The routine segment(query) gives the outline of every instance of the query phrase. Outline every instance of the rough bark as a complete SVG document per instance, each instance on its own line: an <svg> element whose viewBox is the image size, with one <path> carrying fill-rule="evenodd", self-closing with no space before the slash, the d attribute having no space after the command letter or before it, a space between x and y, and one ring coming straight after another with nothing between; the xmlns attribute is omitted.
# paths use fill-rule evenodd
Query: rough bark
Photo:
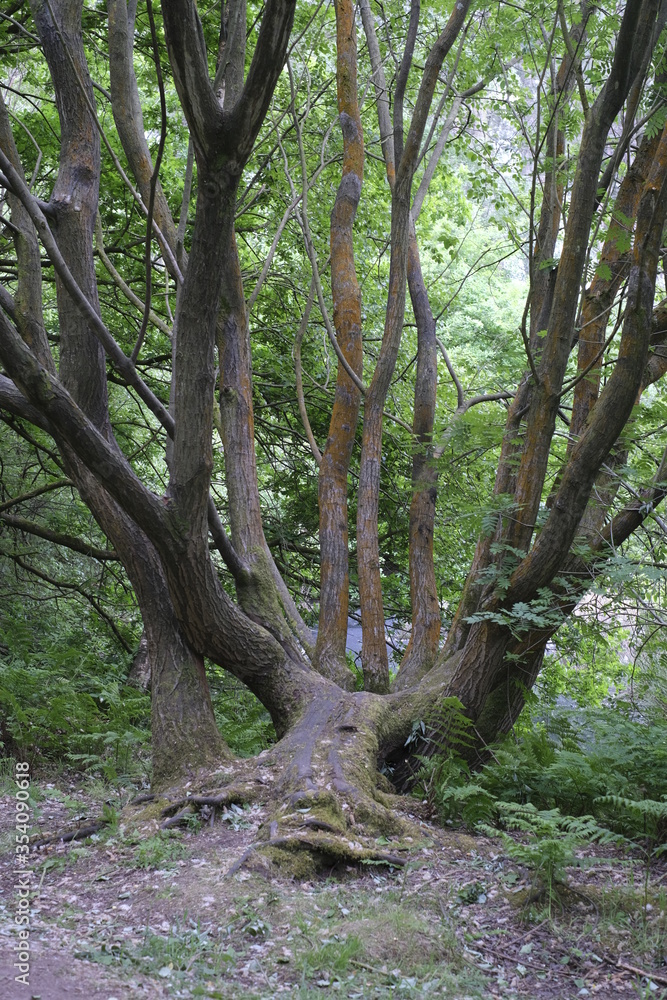
<svg viewBox="0 0 667 1000"><path fill-rule="evenodd" d="M414 227L410 234L408 257L408 285L418 332L418 348L413 425L414 449L412 472L413 493L409 518L409 561L411 608L411 630L410 637L394 686L397 691L412 686L428 672L435 662L439 646L441 619L434 560L434 537L438 472L433 450L433 431L435 418L437 385L437 350L436 327L422 273Z"/></svg>
<svg viewBox="0 0 667 1000"><path fill-rule="evenodd" d="M123 0L110 0L108 7L109 29L109 60L111 108L118 133L131 171L145 206L151 201L151 185L154 169L151 155L145 135L141 102L133 62L134 34L137 0L131 0L129 5ZM169 248L172 254L165 254L165 266L173 271L172 262L177 256L177 232L159 179L155 187L153 217L159 229L161 244Z"/></svg>
<svg viewBox="0 0 667 1000"><path fill-rule="evenodd" d="M412 20L397 86L394 110L394 160L396 164L396 177L392 190L391 248L388 299L381 350L365 401L357 517L357 542L360 598L362 617L362 663L366 690L380 692L388 690L389 676L384 627L380 558L377 532L382 439L383 410L398 354L403 326L410 226L410 201L412 181L429 110L442 63L462 28L469 5L466 1L455 4L449 20L427 57L407 138L403 141L402 98L400 88L404 88L411 61Z"/></svg>
<svg viewBox="0 0 667 1000"><path fill-rule="evenodd" d="M530 288L531 292L530 313L530 348L535 351L539 344L537 333L547 327L552 303L554 287L554 257L562 216L564 185L562 162L565 149L565 135L561 125L563 112L575 86L577 72L580 64L579 47L585 32L585 22L583 21L570 31L571 56L569 52L563 60L555 80L549 110L551 118L544 140L546 157L539 224L535 236L535 245L531 262Z"/></svg>
<svg viewBox="0 0 667 1000"><path fill-rule="evenodd" d="M327 439L319 470L320 604L315 662L317 669L346 687L351 686L352 677L345 663L349 600L348 473L359 415L361 392L339 363L334 401ZM353 239L354 221L362 190L364 159L363 135L357 95L357 50L353 3L348 0L338 0L336 7L337 35L337 90L339 119L343 136L343 171L331 216L330 234L332 291L336 337L345 359L360 380L362 375L363 353L361 318L361 293L356 273Z"/></svg>
<svg viewBox="0 0 667 1000"><path fill-rule="evenodd" d="M658 7L656 0L646 0L641 4L627 4L623 17L609 77L589 113L584 128L570 200L569 214L554 290L549 322L538 365L539 382L531 391L522 450L514 492L516 511L502 541L511 548L526 551L533 535L545 478L566 366L572 345L572 334L591 224L595 206L600 168L610 127L621 108L649 43Z"/></svg>
<svg viewBox="0 0 667 1000"><path fill-rule="evenodd" d="M584 566L568 552L582 525L596 475L618 441L640 391L664 372L664 315L653 312L656 272L667 208L667 128L641 185L633 251L628 263L627 301L617 362L595 404L576 404L581 427L559 480L546 521L510 580L508 592L479 582L475 574L494 567L491 542L531 544L565 366L573 343L574 318L601 161L611 124L646 55L646 40L654 30L656 2L627 5L608 83L592 109L584 134L557 281L535 297L534 309L553 299L535 385L527 374L511 406L496 490L515 494L517 516L478 544L473 571L443 655L431 668L439 624L432 555L434 466L431 460L435 375L435 331L421 276L410 212L411 183L443 58L461 29L468 5L460 2L427 61L410 128L404 136L402 114L419 6L411 3L408 45L397 76L392 148L382 125L393 203L390 289L383 344L367 396L362 450L358 529L366 691L352 694L324 675L326 619L321 630L319 674L294 639L295 619L264 542L254 448L249 328L234 232L237 187L284 61L294 6L284 0L268 0L248 75L244 81L245 2L223 4L218 72L212 81L196 6L191 0L170 0L164 7L167 44L197 157L199 189L190 260L177 301L173 410L170 415L139 377L99 316L92 250L99 177L99 141L80 28L81 4L35 0L35 15L53 76L62 126L61 165L50 206L40 205L27 190L0 104L1 177L10 186L19 275L15 296L0 292L0 405L49 432L61 449L66 468L126 568L143 614L153 671L154 780L158 788L204 767L193 796L165 806L169 824L190 808L257 796L259 780L273 811L262 842L275 851L307 850L328 857L378 858L381 854L367 836L401 833L377 766L404 762L414 721L425 720L443 748L442 699L457 695L483 744L511 726L538 671L551 629L511 630L501 616L545 587L561 614L570 614L577 594L566 593L556 574L582 579ZM417 320L419 348L414 433L420 447L415 455L411 553L413 637L402 676L405 690L388 695L377 521L383 411L400 341L407 279ZM353 268L352 227L361 178L363 148L356 104L351 3L339 0L340 105L345 147L344 175L332 216L335 322L342 352L354 367L360 330L359 297ZM101 344L173 440L168 495L158 498L139 479L113 437L106 398L106 363ZM231 764L215 727L203 666L205 656L232 673L258 696L271 713L281 742L251 765ZM634 501L589 533L589 578L601 569L612 545L630 536L666 494L664 457L654 480ZM216 336L221 370L222 421L233 546L226 537L210 497ZM337 395L330 438L343 448L336 472L338 491L330 509L345 511L347 465L360 393L341 364L338 383L350 391L344 401ZM48 349L41 308L39 244L37 232L57 272L62 364L57 375ZM234 573L241 607L227 596L208 547L211 532ZM544 216L552 243L559 224L558 190L550 190ZM341 662L346 614L336 621L334 660ZM324 572L341 610L345 579ZM334 525L337 546L346 543L346 526ZM529 462L537 462L538 484L529 482ZM235 776L224 786L221 771Z"/></svg>
<svg viewBox="0 0 667 1000"><path fill-rule="evenodd" d="M242 564L242 570L234 575L240 606L255 620L262 623L284 644L291 647L298 656L296 639L307 650L312 649L313 639L279 573L264 534L257 476L252 389L250 331L235 237L232 232L230 243L225 249L222 267L222 291L217 323L217 343L220 368L220 411L232 542Z"/></svg>
<svg viewBox="0 0 667 1000"><path fill-rule="evenodd" d="M634 222L641 192L648 172L653 162L660 136L656 135L650 138L645 137L620 186L615 202L609 232L600 255L598 271L584 297L578 336L578 376L580 380L574 389L573 408L570 429L571 440L570 449L583 430L587 419L598 397L604 345L612 305L629 267L628 254L619 248L619 244L628 233L628 221Z"/></svg>
<svg viewBox="0 0 667 1000"><path fill-rule="evenodd" d="M467 619L492 598L495 585L488 569L501 573L506 556L528 551L538 513L567 363L574 340L574 323L593 210L596 203L599 172L608 131L645 56L646 46L656 41L652 35L657 4L627 5L610 75L588 114L581 143L560 260L549 281L538 278L533 312L531 345L536 347L537 333L545 328L538 354L537 385L532 371L526 372L508 412L494 492L500 499L513 497L515 507L499 517L496 531L480 538L441 659L464 647L471 632ZM538 237L536 260L548 259L561 213L556 177L551 170L545 181L545 200ZM566 92L570 86L572 61L568 55L559 72L558 83ZM557 153L557 119L549 127Z"/></svg>
<svg viewBox="0 0 667 1000"><path fill-rule="evenodd" d="M194 767L210 764L225 751L214 718L201 658L196 656L184 640L175 618L160 563L147 538L109 496L73 454L65 438L58 439L66 469L123 562L136 593L143 617L154 669L152 707L152 735L156 785L167 776L182 775ZM80 27L81 8L71 5L36 6L34 12L56 91L61 122L61 161L52 196L59 250L91 306L99 310L92 244L97 204L100 164L98 135L91 116L92 88L82 47ZM66 288L57 285L60 328L60 380L73 401L122 460L111 430L106 390L106 365L101 345ZM24 287L32 288L36 280L33 269L19 270L19 300L25 299ZM27 244L35 230L23 214L18 221ZM41 309L30 307L30 327L34 329L42 324ZM42 351L44 362L55 378L52 359ZM37 343L47 344L43 326ZM30 301L36 301L35 287Z"/></svg>
<svg viewBox="0 0 667 1000"><path fill-rule="evenodd" d="M437 384L437 352L436 327L422 273L413 211L408 250L407 279L418 335L414 414L413 420L414 452L412 472L413 490L410 512L409 543L409 559L411 610L411 632L409 642L394 683L395 689L404 689L419 680L432 666L436 658L440 634L440 613L433 555L433 543L437 489L437 465L433 458L432 438L434 425ZM369 1L362 0L361 10L373 73L380 135L389 186L393 187L395 179L394 147L389 110L389 93ZM429 166L431 178L446 139L447 122ZM420 190L422 202L427 185L423 180Z"/></svg>
<svg viewBox="0 0 667 1000"><path fill-rule="evenodd" d="M657 269L663 228L667 214L667 130L664 130L643 190L639 206L632 261L628 281L627 304L617 361L604 389L589 416L585 431L573 449L552 504L550 514L532 549L511 577L506 601L521 601L551 580L570 547L586 507L597 472L628 420L640 389L648 355Z"/></svg>

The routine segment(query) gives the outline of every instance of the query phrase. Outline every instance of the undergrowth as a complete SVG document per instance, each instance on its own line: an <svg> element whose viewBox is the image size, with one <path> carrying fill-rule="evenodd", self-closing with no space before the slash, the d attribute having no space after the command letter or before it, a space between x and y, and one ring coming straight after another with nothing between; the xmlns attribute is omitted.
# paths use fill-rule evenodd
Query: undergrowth
<svg viewBox="0 0 667 1000"><path fill-rule="evenodd" d="M0 754L31 762L32 767L74 766L77 770L100 775L109 781L142 783L148 772L150 697L125 683L129 666L128 657L85 634L84 630L46 628L40 637L33 629L20 629L15 627L2 633L6 643L0 658Z"/></svg>
<svg viewBox="0 0 667 1000"><path fill-rule="evenodd" d="M622 687L622 667L608 667L605 680L594 684L579 675L570 688L585 704L563 694L562 680L568 669L554 670L552 663L538 696L532 694L513 733L497 745L489 748L489 761L474 774L462 756L455 752L423 757L416 793L427 799L442 822L464 826L501 839L506 853L533 870L537 889L546 895L550 907L565 879L565 869L581 862L579 850L584 843L613 843L631 848L644 864L646 885L651 862L667 850L667 718L664 711L665 676L659 672L629 697ZM467 721L463 718L449 726L457 735L457 745L465 753Z"/></svg>
<svg viewBox="0 0 667 1000"><path fill-rule="evenodd" d="M66 767L120 786L145 786L150 780L150 695L126 683L132 657L95 629L89 620L55 615L39 619L26 612L22 620L16 613L0 619L0 758L27 760L33 770L53 771ZM275 741L275 732L268 713L254 695L232 677L209 664L212 701L218 725L231 750L241 756L255 755Z"/></svg>

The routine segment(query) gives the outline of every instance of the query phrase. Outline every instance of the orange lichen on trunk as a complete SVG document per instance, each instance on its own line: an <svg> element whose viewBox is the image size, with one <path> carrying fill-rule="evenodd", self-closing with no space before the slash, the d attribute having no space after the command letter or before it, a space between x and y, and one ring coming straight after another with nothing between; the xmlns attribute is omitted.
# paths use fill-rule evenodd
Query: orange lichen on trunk
<svg viewBox="0 0 667 1000"><path fill-rule="evenodd" d="M319 477L319 501L321 564L320 576L321 582L319 625L315 661L319 671L349 686L351 678L345 667L345 656L349 596L347 476L359 417L360 392L343 367L339 364L334 402L326 446L322 456ZM336 336L343 355L354 372L361 377L363 354L361 319L361 294L356 274L353 235L354 221L362 187L364 160L364 146L357 91L357 54L354 5L350 0L339 0L336 4L337 34L337 88L339 117L344 142L343 171L331 217L330 231L332 290Z"/></svg>
<svg viewBox="0 0 667 1000"><path fill-rule="evenodd" d="M583 429L587 418L598 397L601 370L607 325L614 300L623 279L627 273L627 256L624 245L624 235L632 225L637 209L641 192L657 148L659 134L650 139L644 139L635 159L622 181L615 203L609 231L600 256L598 271L584 297L578 347L578 373L581 378L574 390L570 448Z"/></svg>

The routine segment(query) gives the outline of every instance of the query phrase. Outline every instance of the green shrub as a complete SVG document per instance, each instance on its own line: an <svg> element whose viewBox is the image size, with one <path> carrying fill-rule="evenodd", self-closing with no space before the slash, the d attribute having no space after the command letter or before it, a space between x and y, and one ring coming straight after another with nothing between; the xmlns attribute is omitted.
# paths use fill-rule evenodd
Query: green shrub
<svg viewBox="0 0 667 1000"><path fill-rule="evenodd" d="M67 762L110 779L140 779L146 775L150 737L150 697L124 683L129 665L127 656L93 643L86 632L58 631L55 623L47 623L41 639L30 629L20 630L15 627L6 630L7 651L0 655L0 716L2 720L0 753L30 761L35 766Z"/></svg>
<svg viewBox="0 0 667 1000"><path fill-rule="evenodd" d="M209 670L212 699L217 724L230 749L240 756L249 757L257 754L274 743L276 739L275 730L268 712L255 696L240 681L213 665Z"/></svg>

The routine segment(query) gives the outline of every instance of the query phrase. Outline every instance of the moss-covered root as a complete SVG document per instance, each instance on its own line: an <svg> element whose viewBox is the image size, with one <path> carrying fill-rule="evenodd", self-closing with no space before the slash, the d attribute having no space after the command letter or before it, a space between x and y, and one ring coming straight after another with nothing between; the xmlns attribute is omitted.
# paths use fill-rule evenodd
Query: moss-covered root
<svg viewBox="0 0 667 1000"><path fill-rule="evenodd" d="M215 818L215 812L230 805L258 802L267 808L258 843L250 847L248 857L256 852L286 861L310 853L316 863L375 861L398 865L408 844L423 840L422 832L397 809L400 800L386 792L387 782L378 771L378 732L386 730L387 721L382 712L382 700L366 693L344 694L323 684L322 693L308 704L303 715L276 746L252 760L239 760L202 779L164 794L158 822L165 827L188 823L196 812L206 811L206 819Z"/></svg>
<svg viewBox="0 0 667 1000"><path fill-rule="evenodd" d="M207 820L215 820L217 811L221 811L232 805L246 805L256 802L260 797L258 786L254 783L240 781L232 783L224 788L206 792L194 792L174 800L163 803L160 813L160 826L164 829L187 824L190 818L199 814L204 814Z"/></svg>
<svg viewBox="0 0 667 1000"><path fill-rule="evenodd" d="M268 840L260 840L249 847L227 872L228 876L235 874L243 865L255 858L276 867L282 874L297 879L307 878L321 871L342 863L351 864L382 864L399 869L407 863L409 855L407 845L391 852L374 847L365 846L361 842L348 839L343 836L319 831L305 831L289 836L276 836Z"/></svg>

